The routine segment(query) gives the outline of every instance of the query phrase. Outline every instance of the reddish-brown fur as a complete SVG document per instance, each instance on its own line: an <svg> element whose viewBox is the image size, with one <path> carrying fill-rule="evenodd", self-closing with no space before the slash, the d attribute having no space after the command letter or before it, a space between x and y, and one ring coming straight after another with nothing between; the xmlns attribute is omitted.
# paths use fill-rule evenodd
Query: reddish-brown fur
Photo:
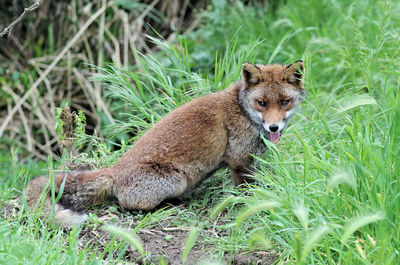
<svg viewBox="0 0 400 265"><path fill-rule="evenodd" d="M259 111L267 122L282 119L285 112L301 102L299 97L287 106L287 110L279 108L280 93L304 94L303 83L294 76L299 74L297 67L303 68L303 64L298 62L294 65L287 66L277 65L255 66L247 63L243 65L242 74L244 81L233 84L230 88L195 99L174 110L156 124L128 150L114 166L96 171L76 172L55 175L56 193L65 177L65 186L60 203L57 203L57 211L64 212L57 218L63 222L63 214L70 216L74 213L64 208L78 210L112 196L117 198L121 206L127 209L136 209L151 210L165 199L178 196L191 189L222 166L230 166L235 185L241 184L246 179L253 160L251 154L260 155L266 148L259 134L269 137L258 120L253 120L253 115ZM37 207L42 190L48 180L48 176L39 176L31 181L26 190L28 205L32 208ZM256 100L268 100L272 104L267 108L261 109L256 105ZM45 215L49 213L51 201L46 192L44 210Z"/></svg>

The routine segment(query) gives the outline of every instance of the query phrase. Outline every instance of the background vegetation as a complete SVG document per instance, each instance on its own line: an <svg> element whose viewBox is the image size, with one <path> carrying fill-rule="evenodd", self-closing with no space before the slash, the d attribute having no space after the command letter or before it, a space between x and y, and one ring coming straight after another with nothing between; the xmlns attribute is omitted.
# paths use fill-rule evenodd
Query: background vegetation
<svg viewBox="0 0 400 265"><path fill-rule="evenodd" d="M183 246L187 253L196 241L195 251L207 253L216 263L238 263L236 254L248 252L263 256L272 255L277 263L316 264L395 264L399 258L399 231L400 117L399 49L400 7L398 1L297 0L272 4L268 2L217 1L201 2L193 8L188 1L170 1L169 4L187 8L178 27L164 26L179 16L179 11L170 17L161 8L164 2L106 1L91 4L81 1L60 4L48 3L37 10L54 10L55 16L33 16L21 22L5 45L1 45L0 107L3 122L18 100L33 87L31 95L20 107L2 133L1 181L0 200L2 219L0 223L0 262L41 263L109 263L126 262L137 257L131 255L126 241L135 246L135 240L104 240L104 232L88 241L88 231L99 231L103 221L117 222L142 235L162 224L192 232ZM254 185L238 189L232 187L228 172L222 170L178 203L166 204L165 208L149 213L135 212L127 213L111 204L94 208L89 222L84 228L67 231L48 228L35 215L23 213L17 200L26 181L39 172L46 172L51 165L50 161L34 164L26 157L45 161L47 156L62 157L60 168L84 161L91 168L111 165L133 142L166 113L194 97L225 88L240 77L240 66L243 61L263 64L272 62L289 63L299 59L305 60L307 98L300 113L291 123L279 145L273 146L257 161ZM73 148L55 152L57 145L55 108L67 103L75 110L84 110L87 120L86 134L75 135ZM89 26L37 88L34 83L94 12L106 6L104 12ZM163 263L168 261L168 256L159 255L155 258L144 250L145 262ZM126 20L131 26L129 30L138 29L136 23L143 22L138 43L127 31ZM19 147L19 154L10 155L10 147ZM197 263L189 258L182 254L183 261ZM112 227L109 232L115 236L120 235ZM256 264L257 260L252 255L248 260ZM0 11L9 15L13 8ZM175 233L171 241L176 243L178 237ZM161 34L156 34L149 25Z"/></svg>

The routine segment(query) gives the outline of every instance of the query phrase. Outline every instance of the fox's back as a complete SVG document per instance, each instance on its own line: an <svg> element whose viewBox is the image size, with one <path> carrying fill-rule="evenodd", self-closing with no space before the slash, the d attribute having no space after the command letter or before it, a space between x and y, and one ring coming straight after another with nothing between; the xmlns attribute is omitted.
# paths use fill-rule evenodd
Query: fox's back
<svg viewBox="0 0 400 265"><path fill-rule="evenodd" d="M126 152L116 166L127 167L136 165L153 163L164 164L172 163L176 167L181 168L192 175L202 174L206 174L222 163L223 158L228 142L228 131L226 127L226 106L232 104L232 92L228 90L224 90L195 99L181 106L170 113L157 123L142 136L127 153Z"/></svg>

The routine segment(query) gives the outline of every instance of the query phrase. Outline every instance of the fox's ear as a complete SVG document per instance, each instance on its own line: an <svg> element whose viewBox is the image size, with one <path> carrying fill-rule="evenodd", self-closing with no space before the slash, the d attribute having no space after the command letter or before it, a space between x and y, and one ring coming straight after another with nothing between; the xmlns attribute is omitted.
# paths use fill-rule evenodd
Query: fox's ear
<svg viewBox="0 0 400 265"><path fill-rule="evenodd" d="M300 88L303 88L304 65L303 61L299 60L292 64L288 65L284 71L282 78L282 80Z"/></svg>
<svg viewBox="0 0 400 265"><path fill-rule="evenodd" d="M263 76L260 69L255 65L248 63L243 63L242 68L242 77L246 88L252 86L253 86L263 81Z"/></svg>

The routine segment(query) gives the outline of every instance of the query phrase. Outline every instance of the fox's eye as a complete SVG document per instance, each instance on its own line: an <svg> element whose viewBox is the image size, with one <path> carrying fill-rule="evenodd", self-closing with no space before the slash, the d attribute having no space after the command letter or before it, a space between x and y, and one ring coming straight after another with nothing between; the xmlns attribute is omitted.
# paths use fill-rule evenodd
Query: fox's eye
<svg viewBox="0 0 400 265"><path fill-rule="evenodd" d="M257 102L259 105L260 106L264 108L266 107L267 103L264 101L257 100Z"/></svg>
<svg viewBox="0 0 400 265"><path fill-rule="evenodd" d="M288 105L290 101L291 100L282 100L281 102L281 106L284 107Z"/></svg>

